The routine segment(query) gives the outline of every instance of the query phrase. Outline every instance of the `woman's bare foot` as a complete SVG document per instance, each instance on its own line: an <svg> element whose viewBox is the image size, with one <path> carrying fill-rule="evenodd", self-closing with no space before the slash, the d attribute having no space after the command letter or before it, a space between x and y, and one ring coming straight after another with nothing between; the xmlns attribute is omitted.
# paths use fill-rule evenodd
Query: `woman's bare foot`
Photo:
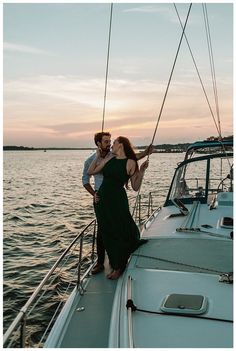
<svg viewBox="0 0 236 351"><path fill-rule="evenodd" d="M114 270L112 270L108 275L107 273L107 278L110 279L110 276L113 274Z"/></svg>
<svg viewBox="0 0 236 351"><path fill-rule="evenodd" d="M118 279L122 274L122 273L120 269L116 270L115 270L109 275L109 279L114 280Z"/></svg>

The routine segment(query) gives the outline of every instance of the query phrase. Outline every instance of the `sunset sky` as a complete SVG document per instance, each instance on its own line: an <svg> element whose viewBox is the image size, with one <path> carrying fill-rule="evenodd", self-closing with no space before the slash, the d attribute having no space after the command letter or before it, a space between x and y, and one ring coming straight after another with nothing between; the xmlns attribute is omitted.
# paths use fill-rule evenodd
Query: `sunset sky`
<svg viewBox="0 0 236 351"><path fill-rule="evenodd" d="M5 3L3 8L4 30L3 35L4 101L4 145L19 145L38 147L86 147L93 146L93 134L101 130L110 8L110 3L43 3L39 4L25 3ZM130 3L114 3L108 79L105 130L109 130L114 138L119 135L128 136L135 145L150 144L181 35L181 27L172 3ZM183 41L154 144L196 141L217 133L190 54L185 41ZM233 76L233 5L229 3L206 3L208 12L216 75L222 131L224 136L232 134ZM215 108L202 5L194 2L190 15L186 33L214 113ZM181 19L185 20L189 4L176 3Z"/></svg>

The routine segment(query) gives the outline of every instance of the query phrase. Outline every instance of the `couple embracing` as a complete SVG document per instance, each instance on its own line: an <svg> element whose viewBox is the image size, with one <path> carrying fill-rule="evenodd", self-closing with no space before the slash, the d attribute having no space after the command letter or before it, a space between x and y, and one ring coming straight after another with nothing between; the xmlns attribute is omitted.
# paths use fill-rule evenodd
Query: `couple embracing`
<svg viewBox="0 0 236 351"><path fill-rule="evenodd" d="M98 224L97 241L97 247L98 261L92 272L94 274L101 272L104 268L105 249L106 250L111 268L111 272L107 276L107 278L114 280L119 278L125 268L130 255L134 251L142 244L148 240L140 239L139 230L130 214L127 196L124 186L128 188L129 180L134 191L138 191L141 185L143 176L148 166L148 161L143 162L139 168L137 160L141 159L153 151L151 146L136 155L129 140L125 137L119 136L113 143L111 149L111 135L107 132L95 133L94 142L98 148L96 152L85 161L82 180L83 184L86 189L94 198L94 207ZM90 185L90 176L94 176L95 185L95 189Z"/></svg>

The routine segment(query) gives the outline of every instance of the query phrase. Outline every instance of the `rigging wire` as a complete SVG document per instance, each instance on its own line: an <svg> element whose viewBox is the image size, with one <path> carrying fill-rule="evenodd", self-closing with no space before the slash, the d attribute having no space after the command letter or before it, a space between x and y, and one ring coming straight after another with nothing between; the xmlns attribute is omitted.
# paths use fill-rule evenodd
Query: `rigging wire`
<svg viewBox="0 0 236 351"><path fill-rule="evenodd" d="M208 16L206 4L202 4L204 19L205 28L206 32L207 41L209 56L210 63L211 69L212 80L213 90L215 99L217 118L218 118L219 134L220 138L222 138L221 133L221 129L220 116L219 109L218 96L216 80L215 68L214 61L213 51L212 46L210 29Z"/></svg>
<svg viewBox="0 0 236 351"><path fill-rule="evenodd" d="M214 59L212 47L209 22L207 10L206 5L205 7L203 3L203 13L205 26L207 41L209 57L211 70L213 89L215 99L216 109L218 121L218 125L217 129L219 136L219 141L221 144L222 149L226 156L228 163L229 167L231 168L232 166L228 156L227 155L225 147L223 144L222 139L221 128L219 111L218 96L216 81L215 68L214 63Z"/></svg>
<svg viewBox="0 0 236 351"><path fill-rule="evenodd" d="M183 28L181 37L179 43L174 61L170 75L167 85L163 100L159 114L156 125L153 135L151 143L152 146L153 144L157 130L160 120L165 102L169 88L172 77L176 63L180 49L184 34L185 30L188 20L192 5L192 2L189 6L188 12L186 18L185 23ZM149 153L148 155L148 160L149 158Z"/></svg>
<svg viewBox="0 0 236 351"><path fill-rule="evenodd" d="M219 107L218 108L216 107L216 108L218 112L218 126L215 117L208 98L206 91L201 78L200 73L197 66L195 59L188 40L186 35L184 32L184 36L190 52L195 67L206 99L208 105L214 122L216 129L219 135L219 142L220 142L224 153L226 154L226 151L224 146L222 142L221 141L222 137L221 133L220 120L219 111ZM216 105L217 107L218 105L218 97L216 85L216 77L215 80L215 85L214 83L215 88L213 88L215 93L216 90L215 98L215 101L217 101ZM183 25L178 12L177 6L174 4L175 9L181 26L183 30ZM229 166L231 169L231 164L229 159L226 155ZM212 59L211 57L210 63L212 60L214 63L213 56L213 52L211 48ZM209 26L209 21L208 23L208 28ZM209 45L208 48L209 50ZM214 69L212 70L215 71ZM215 78L215 73L214 76ZM213 67L214 68L214 64Z"/></svg>
<svg viewBox="0 0 236 351"><path fill-rule="evenodd" d="M183 40L185 29L187 24L191 9L192 5L192 3L190 3L186 18L180 39L175 57L171 71L169 78L164 96L160 110L155 128L153 135L152 140L150 145L154 145L153 144L157 130L161 117L165 102L169 88L173 74L174 70L177 60L181 45ZM138 201L142 183L141 183L140 187L136 196L136 199L133 212L132 216L133 215ZM150 154L148 152L147 161L149 161Z"/></svg>
<svg viewBox="0 0 236 351"><path fill-rule="evenodd" d="M198 75L200 82L201 85L206 99L208 105L215 125L218 133L220 133L220 129L218 128L216 120L211 106L209 100L204 86L201 78L200 73L198 68L192 51L188 40L186 35L184 32L184 36L190 52L192 59ZM174 5L175 9L181 26L183 30L183 25L179 15L178 9L177 8L175 3Z"/></svg>
<svg viewBox="0 0 236 351"><path fill-rule="evenodd" d="M112 22L113 7L113 3L111 3L110 14L109 32L108 42L107 55L106 71L105 80L104 98L103 107L102 129L102 133L104 130L104 121L105 119L106 103L107 85L108 77L109 62L110 50L110 45Z"/></svg>

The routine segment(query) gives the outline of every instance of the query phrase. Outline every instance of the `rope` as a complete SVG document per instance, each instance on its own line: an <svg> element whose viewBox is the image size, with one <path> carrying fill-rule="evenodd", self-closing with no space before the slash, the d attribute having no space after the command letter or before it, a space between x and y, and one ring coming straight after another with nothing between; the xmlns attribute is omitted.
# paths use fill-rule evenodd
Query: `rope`
<svg viewBox="0 0 236 351"><path fill-rule="evenodd" d="M107 58L106 68L105 83L104 95L103 110L102 128L102 133L104 130L104 122L105 118L106 102L107 87L108 75L109 62L110 50L110 43L111 35L112 19L113 7L113 3L111 3L110 14L109 34L108 41Z"/></svg>
<svg viewBox="0 0 236 351"><path fill-rule="evenodd" d="M160 120L165 102L169 88L172 77L176 63L180 48L183 38L185 30L188 20L190 12L192 6L192 2L189 7L187 15L184 26L182 32L178 47L174 61L170 75L167 86L164 96L163 100L159 114L154 132L151 143L152 146L153 144L157 130ZM149 153L148 155L148 161L149 159Z"/></svg>
<svg viewBox="0 0 236 351"><path fill-rule="evenodd" d="M126 304L126 308L129 309L129 307L132 311L133 312L137 311L152 314L163 315L179 317L192 318L204 319L222 322L233 323L233 320L228 319L224 319L220 318L196 315L190 314L192 315L175 313L166 312L152 311L148 310L140 309L135 305L132 299L128 299Z"/></svg>
<svg viewBox="0 0 236 351"><path fill-rule="evenodd" d="M195 268L200 270L203 271L203 270L209 272L220 274L224 274L225 272L220 271L211 269L210 268L202 267L185 263L183 261L183 263L166 259L152 256L145 255L139 254L135 254L135 253L131 255L134 256L138 257L151 259L159 261L173 264L178 265L184 266L192 268ZM135 265L138 267L140 266Z"/></svg>

